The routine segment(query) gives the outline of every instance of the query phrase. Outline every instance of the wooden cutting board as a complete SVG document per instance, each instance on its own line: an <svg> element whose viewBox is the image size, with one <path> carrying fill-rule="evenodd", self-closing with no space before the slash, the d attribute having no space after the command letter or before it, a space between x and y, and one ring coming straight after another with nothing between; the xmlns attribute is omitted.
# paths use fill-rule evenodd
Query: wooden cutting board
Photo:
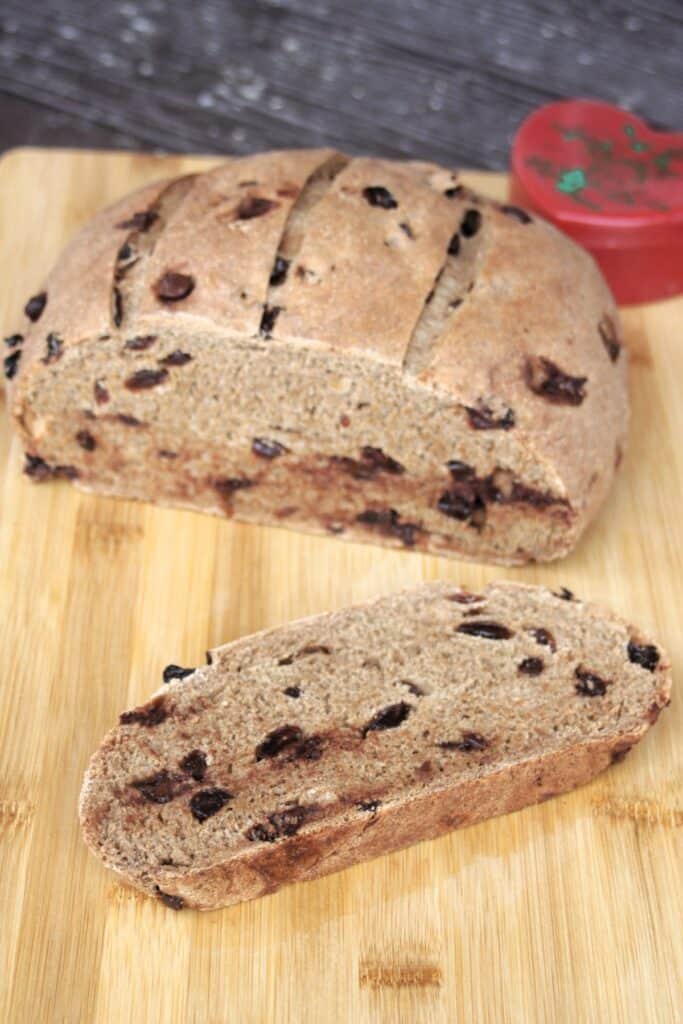
<svg viewBox="0 0 683 1024"><path fill-rule="evenodd" d="M631 351L632 429L626 464L607 506L574 555L560 563L510 571L231 523L201 515L85 496L63 483L34 486L21 474L22 453L0 414L0 1020L13 1022L376 1022L670 1022L683 1020L683 977L681 744L683 705L677 697L654 729L623 763L577 793L223 912L178 914L125 888L86 852L79 835L75 804L88 757L122 709L142 701L158 686L165 663L202 664L206 648L287 619L339 607L425 579L443 578L477 587L498 576L568 586L582 596L602 601L658 635L672 654L675 672L683 670L683 299L626 311L623 322ZM0 311L4 334L16 327L21 307L73 231L102 205L150 179L206 166L208 159L20 149L0 162ZM504 176L468 173L464 180L498 197L504 194Z"/></svg>

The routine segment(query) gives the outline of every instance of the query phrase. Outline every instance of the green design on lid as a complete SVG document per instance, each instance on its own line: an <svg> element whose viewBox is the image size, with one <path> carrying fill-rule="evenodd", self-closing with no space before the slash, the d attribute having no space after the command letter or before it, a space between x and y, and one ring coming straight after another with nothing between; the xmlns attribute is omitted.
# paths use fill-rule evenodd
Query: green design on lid
<svg viewBox="0 0 683 1024"><path fill-rule="evenodd" d="M635 130L633 126L629 124L624 124L624 131L631 141L630 143L631 149L635 152L643 152L648 150L650 145L637 139L635 135Z"/></svg>
<svg viewBox="0 0 683 1024"><path fill-rule="evenodd" d="M668 173L672 156L676 155L674 150L670 149L662 151L654 156L654 160L655 166L658 172L663 175Z"/></svg>
<svg viewBox="0 0 683 1024"><path fill-rule="evenodd" d="M587 183L584 171L580 168L574 168L562 173L556 181L556 186L557 190L570 195L580 191L585 188Z"/></svg>

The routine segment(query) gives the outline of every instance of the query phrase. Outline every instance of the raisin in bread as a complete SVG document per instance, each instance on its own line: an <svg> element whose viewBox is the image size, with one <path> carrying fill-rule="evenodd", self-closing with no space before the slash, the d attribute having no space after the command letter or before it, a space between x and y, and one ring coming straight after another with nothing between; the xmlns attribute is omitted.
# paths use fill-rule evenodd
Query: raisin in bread
<svg viewBox="0 0 683 1024"><path fill-rule="evenodd" d="M666 655L635 628L566 592L506 583L490 585L479 595L445 583L434 583L357 607L296 622L233 642L210 653L208 665L195 670L169 666L164 677L170 683L146 704L125 713L90 761L81 795L80 814L86 842L105 864L172 907L213 908L270 893L289 882L311 879L447 831L541 801L587 782L636 744L669 700L670 676Z"/></svg>
<svg viewBox="0 0 683 1024"><path fill-rule="evenodd" d="M591 257L541 219L470 193L451 172L432 164L346 157L328 150L279 152L234 159L209 172L146 186L97 216L63 253L41 293L31 298L6 363L14 415L26 452L26 473L36 481L65 476L86 490L198 509L247 521L287 526L500 563L554 558L567 553L603 501L621 456L627 418L626 367L613 300Z"/></svg>

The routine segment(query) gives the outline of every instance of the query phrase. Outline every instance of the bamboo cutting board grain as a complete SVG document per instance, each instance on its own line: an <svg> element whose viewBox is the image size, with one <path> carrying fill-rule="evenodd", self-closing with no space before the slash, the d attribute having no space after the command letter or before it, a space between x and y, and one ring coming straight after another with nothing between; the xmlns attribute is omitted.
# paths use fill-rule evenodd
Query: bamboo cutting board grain
<svg viewBox="0 0 683 1024"><path fill-rule="evenodd" d="M227 911L177 914L123 887L88 854L80 839L75 809L86 760L123 709L143 700L158 686L165 663L199 664L207 647L291 618L337 607L426 579L444 578L476 587L497 576L568 586L581 596L602 601L658 635L672 654L675 673L683 671L683 336L683 299L625 312L624 323L631 352L633 421L626 464L604 512L569 560L556 564L509 571L232 523L190 513L84 496L65 483L36 487L21 475L22 454L2 415L0 431L0 1020L11 1022L347 1022L631 1022L664 1024L683 1020L683 885L681 775L682 702L677 698L642 744L623 762L581 791ZM104 204L149 179L199 168L209 160L114 154L20 150L0 162L0 312L4 334L16 328L20 309L75 228ZM506 188L503 176L470 174L467 182L500 197Z"/></svg>

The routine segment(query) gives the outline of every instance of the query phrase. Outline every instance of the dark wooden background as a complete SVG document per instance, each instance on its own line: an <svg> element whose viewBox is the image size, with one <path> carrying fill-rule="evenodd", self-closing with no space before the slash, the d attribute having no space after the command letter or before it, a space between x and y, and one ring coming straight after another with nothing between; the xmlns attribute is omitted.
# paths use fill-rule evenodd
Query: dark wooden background
<svg viewBox="0 0 683 1024"><path fill-rule="evenodd" d="M683 128L683 0L581 0L254 0L165 2L161 0L0 0L0 147L34 144L186 151L246 152L272 147L330 144L356 151L428 157L448 163L493 168L505 168L512 134L523 117L541 102L576 94L613 100L663 127Z"/></svg>

